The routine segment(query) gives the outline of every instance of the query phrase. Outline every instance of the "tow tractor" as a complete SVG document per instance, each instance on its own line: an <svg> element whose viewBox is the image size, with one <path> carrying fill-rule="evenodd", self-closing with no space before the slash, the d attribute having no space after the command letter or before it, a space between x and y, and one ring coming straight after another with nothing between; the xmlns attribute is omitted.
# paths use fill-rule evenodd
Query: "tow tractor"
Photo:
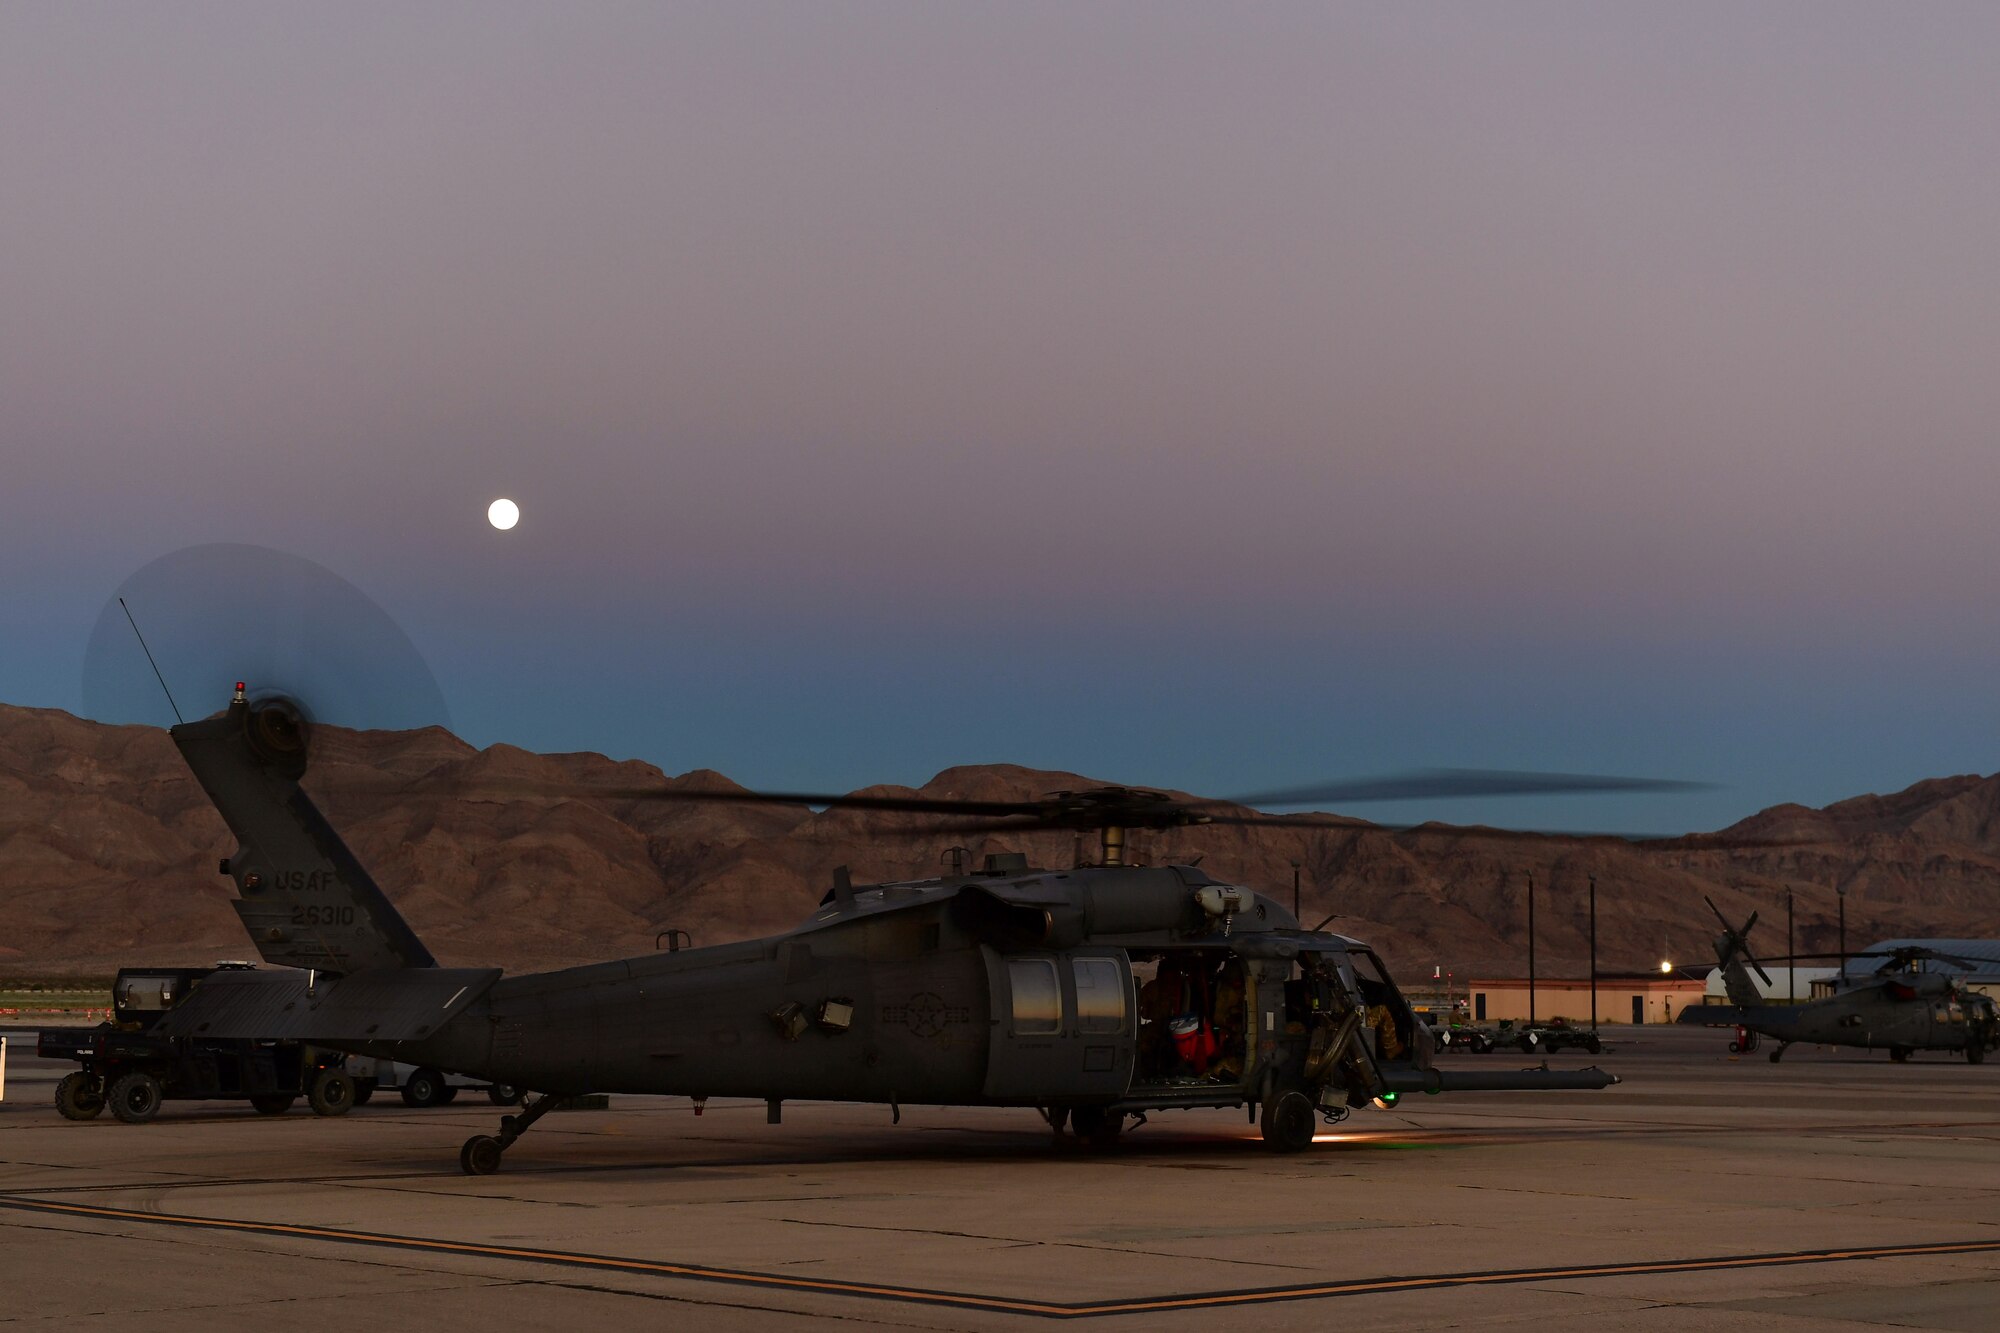
<svg viewBox="0 0 2000 1333"><path fill-rule="evenodd" d="M151 1030L167 1012L218 971L249 969L250 965L225 963L209 968L121 968L114 983L112 1018L93 1028L46 1029L38 1032L37 1051L44 1058L76 1061L81 1067L58 1082L54 1098L60 1114L71 1120L94 1119L108 1107L119 1121L136 1124L152 1120L165 1100L244 1100L264 1114L282 1114L303 1095L318 1115L342 1115L356 1103L356 1081L344 1068L346 1056L294 1041L162 1036Z"/></svg>

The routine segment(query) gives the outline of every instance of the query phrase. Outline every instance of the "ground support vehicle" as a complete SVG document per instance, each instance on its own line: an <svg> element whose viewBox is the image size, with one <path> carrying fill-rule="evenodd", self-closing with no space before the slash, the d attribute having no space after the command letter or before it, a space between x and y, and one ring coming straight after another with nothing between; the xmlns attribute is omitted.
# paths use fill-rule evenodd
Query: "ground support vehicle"
<svg viewBox="0 0 2000 1333"><path fill-rule="evenodd" d="M1598 1032L1591 1028L1558 1022L1547 1025L1530 1027L1520 1030L1514 1042L1524 1054L1557 1052L1569 1048L1580 1048L1594 1054L1600 1053L1604 1047Z"/></svg>
<svg viewBox="0 0 2000 1333"><path fill-rule="evenodd" d="M59 1113L71 1120L93 1119L108 1108L119 1121L138 1124L153 1119L165 1100L245 1100L264 1114L281 1114L304 1095L318 1115L341 1115L354 1104L356 1084L344 1067L345 1055L293 1040L166 1035L152 1030L162 1017L214 973L244 968L225 966L210 969L122 969L115 980L112 1020L92 1028L47 1029L38 1033L37 1051L44 1058L74 1061L81 1067L58 1082L55 1099Z"/></svg>
<svg viewBox="0 0 2000 1333"><path fill-rule="evenodd" d="M1454 1024L1443 1031L1449 1037L1448 1048L1454 1050L1464 1050L1476 1054L1486 1054L1493 1050L1498 1043L1497 1037L1491 1030L1467 1024Z"/></svg>

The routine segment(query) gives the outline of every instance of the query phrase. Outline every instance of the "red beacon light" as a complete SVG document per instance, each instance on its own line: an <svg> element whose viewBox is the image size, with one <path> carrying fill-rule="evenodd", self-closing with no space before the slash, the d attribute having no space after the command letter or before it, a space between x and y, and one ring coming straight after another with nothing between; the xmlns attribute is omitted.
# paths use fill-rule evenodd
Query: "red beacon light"
<svg viewBox="0 0 2000 1333"><path fill-rule="evenodd" d="M246 684L242 681L236 681L233 702L241 703L246 701Z"/></svg>

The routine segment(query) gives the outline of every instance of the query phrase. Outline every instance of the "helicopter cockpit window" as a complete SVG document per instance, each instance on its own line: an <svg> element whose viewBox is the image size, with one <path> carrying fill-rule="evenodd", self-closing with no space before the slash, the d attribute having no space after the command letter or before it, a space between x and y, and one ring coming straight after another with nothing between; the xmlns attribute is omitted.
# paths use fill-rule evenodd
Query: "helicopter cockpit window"
<svg viewBox="0 0 2000 1333"><path fill-rule="evenodd" d="M1107 958L1077 958L1072 960L1077 1001L1078 1030L1086 1034L1116 1034L1125 1030L1126 988L1118 960Z"/></svg>
<svg viewBox="0 0 2000 1333"><path fill-rule="evenodd" d="M1061 997L1055 962L1048 959L1012 959L1010 965L1014 1032L1021 1035L1054 1034L1059 1032L1061 1023Z"/></svg>

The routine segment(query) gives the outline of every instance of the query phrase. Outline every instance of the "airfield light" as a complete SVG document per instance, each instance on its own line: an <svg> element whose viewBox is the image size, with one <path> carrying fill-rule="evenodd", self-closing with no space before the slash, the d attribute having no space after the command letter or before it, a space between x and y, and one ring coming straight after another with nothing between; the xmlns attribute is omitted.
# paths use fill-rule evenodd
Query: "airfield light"
<svg viewBox="0 0 2000 1333"><path fill-rule="evenodd" d="M1663 975L1670 974L1673 970L1673 964L1669 961L1663 960L1660 965L1660 970Z"/></svg>

